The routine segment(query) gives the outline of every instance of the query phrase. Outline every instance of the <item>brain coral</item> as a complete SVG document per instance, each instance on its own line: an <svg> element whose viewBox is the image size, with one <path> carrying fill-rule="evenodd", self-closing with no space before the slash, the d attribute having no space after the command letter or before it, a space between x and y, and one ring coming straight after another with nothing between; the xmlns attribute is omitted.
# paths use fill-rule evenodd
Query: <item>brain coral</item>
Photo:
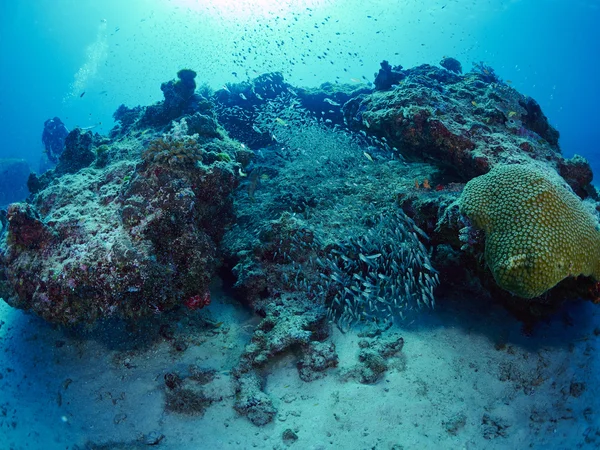
<svg viewBox="0 0 600 450"><path fill-rule="evenodd" d="M527 165L499 165L484 175L474 178L466 185L459 201L461 210L475 225L486 232L485 259L498 285L504 289L520 297L529 299L541 295L566 277L584 275L600 279L600 233L598 223L592 214L585 209L581 201L568 189L557 175Z"/></svg>

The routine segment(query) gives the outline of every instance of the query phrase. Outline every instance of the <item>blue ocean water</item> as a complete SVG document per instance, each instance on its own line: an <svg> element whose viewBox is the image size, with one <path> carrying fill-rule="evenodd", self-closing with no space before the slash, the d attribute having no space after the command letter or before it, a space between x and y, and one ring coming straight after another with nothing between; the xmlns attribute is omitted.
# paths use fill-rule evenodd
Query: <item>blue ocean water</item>
<svg viewBox="0 0 600 450"><path fill-rule="evenodd" d="M252 335L248 330L260 320L234 307L226 294L212 294L216 330L231 318L231 333L210 348L187 349L185 365L169 349L159 348L141 357L116 338L103 336L104 329L74 336L33 316L21 315L1 303L0 344L6 350L0 380L6 388L0 395L0 449L145 448L150 445L168 449L289 448L409 449L416 448L512 448L524 441L531 448L598 448L600 444L600 405L597 381L600 320L597 305L586 303L563 309L545 321L532 339L521 332L520 323L496 305L482 314L477 298L465 301L459 318L443 303L438 317L425 316L422 323L405 331L407 367L422 370L423 377L403 378L403 367L372 388L359 385L312 384L310 389L295 379L296 361L278 360L266 388L284 413L264 429L239 424L231 406L213 406L206 418L183 418L155 409L162 391L147 381L161 381L172 368L185 371L189 362L208 361L219 369L224 393L235 359L223 350L238 354ZM241 0L0 0L0 158L23 158L36 173L43 157L42 132L45 120L59 116L70 131L78 126L106 135L115 124L113 114L119 106L149 105L164 98L159 86L185 67L197 71L197 85L206 84L214 90L278 70L294 86L316 87L325 82L354 84L373 81L383 59L409 68L422 64L438 64L445 56L459 59L465 73L477 62L493 68L507 84L537 100L550 123L561 133L559 144L565 157L579 154L588 159L595 174L600 173L600 87L599 82L600 0L575 1L557 0ZM497 364L497 352L507 355L500 368L501 381L518 385L514 392L497 386L501 383L484 375L486 365ZM356 336L337 334L336 340L341 360L363 344ZM359 405L378 406L361 418ZM557 400L553 393L562 392L570 401ZM433 417L431 425L417 420L422 416ZM89 444L122 441L126 444Z"/></svg>

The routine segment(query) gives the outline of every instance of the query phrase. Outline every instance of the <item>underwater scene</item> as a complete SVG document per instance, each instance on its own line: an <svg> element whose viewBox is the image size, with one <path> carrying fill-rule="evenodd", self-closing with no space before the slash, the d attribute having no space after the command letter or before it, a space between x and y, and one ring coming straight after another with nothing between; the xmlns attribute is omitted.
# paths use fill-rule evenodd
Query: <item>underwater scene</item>
<svg viewBox="0 0 600 450"><path fill-rule="evenodd" d="M1 0L0 5L0 405L0 450L219 449L327 450L498 449L600 449L600 187L594 177L600 170L599 0Z"/></svg>

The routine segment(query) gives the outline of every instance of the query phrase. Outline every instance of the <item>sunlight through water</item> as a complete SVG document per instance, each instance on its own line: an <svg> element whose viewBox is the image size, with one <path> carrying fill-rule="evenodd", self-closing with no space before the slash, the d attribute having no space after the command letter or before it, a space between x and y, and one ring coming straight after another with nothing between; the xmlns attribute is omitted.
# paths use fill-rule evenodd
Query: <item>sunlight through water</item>
<svg viewBox="0 0 600 450"><path fill-rule="evenodd" d="M227 18L246 19L251 19L272 14L284 14L331 3L332 2L328 0L226 0L173 0L173 5L189 9L192 11L204 11L208 10Z"/></svg>

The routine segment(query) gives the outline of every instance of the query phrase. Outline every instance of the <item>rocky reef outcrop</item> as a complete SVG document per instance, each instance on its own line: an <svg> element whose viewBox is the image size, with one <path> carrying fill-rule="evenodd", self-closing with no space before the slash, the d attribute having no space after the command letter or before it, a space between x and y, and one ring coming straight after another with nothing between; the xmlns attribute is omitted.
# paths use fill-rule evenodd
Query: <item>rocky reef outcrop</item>
<svg viewBox="0 0 600 450"><path fill-rule="evenodd" d="M600 284L592 277L570 277L568 261L561 272L565 279L548 291L537 290L525 298L514 296L497 284L485 264L486 236L459 206L465 184L497 167L519 164L551 171L590 221L597 220L599 205L589 165L581 156L565 160L560 150L558 133L549 123L538 103L504 83L491 68L481 63L463 75L459 61L445 58L441 68L427 65L407 69L384 61L373 85L326 85L310 89L291 86L280 73L265 74L246 82L228 85L215 92L195 84L196 73L186 69L160 87L165 98L151 106L120 107L115 114L117 125L106 137L78 128L69 133L55 169L29 179L30 197L0 213L0 294L10 305L34 312L50 322L72 324L116 316L130 321L178 308L199 309L211 304L209 285L218 276L238 301L261 318L233 373L237 411L261 426L274 419L277 408L263 389L264 375L272 359L287 352L297 356L299 376L309 383L337 365L336 349L327 341L333 322L342 332L356 324L372 323L380 331L394 322L415 318L422 309L435 308L437 294L449 290L475 291L484 300L501 302L533 318L563 302L576 298L600 299ZM387 349L365 340L358 365L345 376L367 383L376 382L405 343L401 336L392 336ZM195 386L164 380L176 411L182 395L200 412L212 401L195 391Z"/></svg>
<svg viewBox="0 0 600 450"><path fill-rule="evenodd" d="M527 162L531 160L540 161L566 174L566 170L558 143L559 133L549 123L535 100L519 93L513 88L492 75L494 70L483 65L464 75L429 65L422 65L414 68L402 70L403 77L392 88L386 84L386 89L379 88L376 93L359 95L344 105L344 116L348 127L381 137L408 160L427 161L449 172L452 178L463 182L487 172L496 164L502 162ZM571 176L570 181L573 189L581 191L583 187L576 178Z"/></svg>
<svg viewBox="0 0 600 450"><path fill-rule="evenodd" d="M29 180L34 192L27 203L11 204L6 213L6 228L0 254L2 267L2 297L13 306L33 311L48 321L62 323L92 322L99 318L118 316L130 319L183 306L198 308L209 303L208 285L215 273L219 256L218 244L226 228L234 219L231 195L238 183L239 175L234 159L237 144L218 132L214 118L192 114L172 125L171 132L160 134L147 129L143 140L132 140L131 135L120 136L121 126L116 130L121 139L107 139L76 129L69 134L56 168L39 177L33 176ZM183 100L185 92L193 94L190 78L181 78L170 86ZM156 106L164 108L169 120L175 115L173 102ZM189 92L176 88L184 81Z"/></svg>
<svg viewBox="0 0 600 450"><path fill-rule="evenodd" d="M597 199L588 162L579 156L568 160L561 155L557 132L548 122L536 101L517 92L481 62L463 76L459 61L445 57L441 68L427 65L406 69L383 61L373 86L326 84L313 90L290 86L280 73L264 74L248 82L229 84L214 93L205 87L197 88L195 71L182 69L174 80L161 84L164 99L151 106L120 107L115 114L117 125L107 137L77 128L66 135L56 168L40 176L32 175L27 183L32 194L27 203L10 205L3 218L2 273L3 297L12 305L32 310L51 321L71 323L116 314L132 317L183 305L207 304L207 287L223 261L237 294L252 306L260 309L264 299L308 289L308 298L345 323L377 317L388 307L388 318L406 310L434 305L433 291L445 275L434 268L451 258L474 258L460 251L466 241L477 254L477 236L465 234L466 223L452 207L466 182L500 164L534 163L558 172L580 198ZM402 295L402 305L389 305L383 299Z"/></svg>

